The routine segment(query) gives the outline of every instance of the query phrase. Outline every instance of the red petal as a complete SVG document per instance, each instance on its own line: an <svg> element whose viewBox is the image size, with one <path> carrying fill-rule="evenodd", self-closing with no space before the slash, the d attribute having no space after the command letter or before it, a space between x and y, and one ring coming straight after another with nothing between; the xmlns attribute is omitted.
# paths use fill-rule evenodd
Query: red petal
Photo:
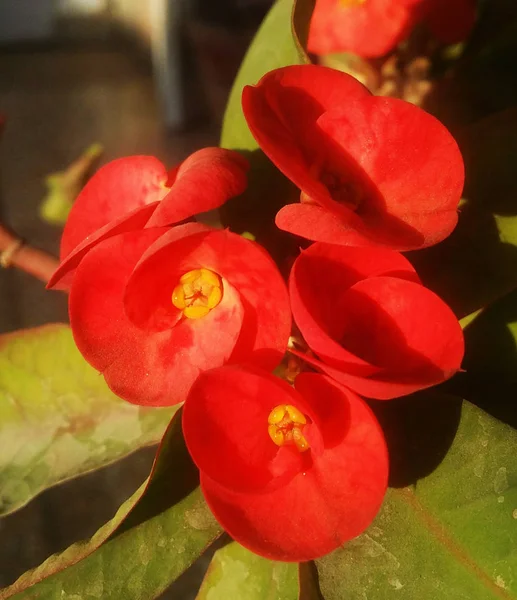
<svg viewBox="0 0 517 600"><path fill-rule="evenodd" d="M277 214L275 220L276 225L281 229L313 241L327 242L331 240L333 244L361 246L374 246L378 243L356 230L362 228L359 218L352 211L347 220L321 206L307 203L299 203L297 204L289 204L281 208Z"/></svg>
<svg viewBox="0 0 517 600"><path fill-rule="evenodd" d="M217 208L223 204L230 198L237 196L245 191L247 184L246 172L249 168L249 164L245 158L236 152L220 148L205 148L192 154L173 172L168 183L172 188L163 199L150 221L149 226L159 226L177 223L196 214Z"/></svg>
<svg viewBox="0 0 517 600"><path fill-rule="evenodd" d="M335 106L354 104L371 95L367 89L354 78L335 70L313 65L296 65L270 71L254 86L244 86L242 100L243 110L250 130L264 152L283 173L310 196L323 201L325 196L330 197L311 169L320 159L324 142L316 122L325 111Z"/></svg>
<svg viewBox="0 0 517 600"><path fill-rule="evenodd" d="M243 107L249 127L263 150L282 172L302 190L304 199L309 199L318 206L297 211L292 207L280 211L276 221L280 227L319 241L329 234L333 243L389 246L398 249L411 249L432 245L448 236L457 223L457 208L464 181L463 163L456 142L441 123L418 107L396 99L374 97L357 81L343 73L315 65L303 65L279 69L264 76L256 87L244 88ZM322 209L333 214L327 218L323 218Z"/></svg>
<svg viewBox="0 0 517 600"><path fill-rule="evenodd" d="M393 98L368 97L359 105L328 112L318 120L323 130L348 153L375 185L378 196L377 200L369 196L357 210L371 237L401 238L400 248L432 245L448 236L457 224L457 207L463 189L464 177L463 161L456 142L445 127L435 118L412 104Z"/></svg>
<svg viewBox="0 0 517 600"><path fill-rule="evenodd" d="M199 469L205 474L226 487L238 492L254 490L262 492L266 489L277 488L303 469L303 455L293 446L278 447L272 441L268 433L268 417L273 408L282 404L292 404L308 416L312 415L312 410L295 390L285 382L265 372L237 367L223 367L202 374L192 388L184 408L183 429L188 448Z"/></svg>
<svg viewBox="0 0 517 600"><path fill-rule="evenodd" d="M181 312L172 305L172 293L181 276L189 271L203 267L196 258L196 250L200 242L206 236L197 234L205 234L213 230L209 227L199 223L187 223L172 228L147 248L142 255L127 282L124 295L125 314L131 322L139 328L148 331L162 331L175 325L181 317Z"/></svg>
<svg viewBox="0 0 517 600"><path fill-rule="evenodd" d="M201 486L206 499L216 518L234 539L254 552L271 559L297 562L318 558L334 550L366 529L379 510L387 485L388 461L386 448L380 427L367 405L354 393L338 387L326 378L316 374L301 374L296 381L295 386L313 410L326 432L325 450L313 459L313 464L277 490L254 494L235 493L230 491L201 472Z"/></svg>
<svg viewBox="0 0 517 600"><path fill-rule="evenodd" d="M352 211L346 218L316 204L302 203L285 205L277 214L275 220L276 225L281 229L313 241L317 241L348 246L366 246L401 250L401 251L413 249L422 243L423 237L419 233L400 226L400 223L393 223L392 228L381 227L374 231L369 231L362 221Z"/></svg>
<svg viewBox="0 0 517 600"><path fill-rule="evenodd" d="M388 399L434 385L448 379L460 368L464 347L462 331L453 313L439 297L419 284L408 280L415 277L403 256L372 249L344 248L316 243L300 256L294 265L290 286L294 318L309 346L320 358L325 366L311 359L307 360L359 393L373 398ZM315 276L320 285L314 287Z"/></svg>
<svg viewBox="0 0 517 600"><path fill-rule="evenodd" d="M241 330L243 309L237 293L229 285L220 304L207 316L199 320L183 320L171 329L158 333L145 332L133 325L124 314L123 299L126 283L143 252L167 230L153 228L121 235L108 239L91 250L78 267L70 295L70 318L76 344L88 362L102 372L109 386L117 395L136 404L162 406L184 401L192 384L201 371L223 365L232 352Z"/></svg>
<svg viewBox="0 0 517 600"><path fill-rule="evenodd" d="M391 0L368 0L368 2L358 2L349 6L339 0L317 0L310 27L308 46L309 51L318 54L327 54L337 52L351 52L363 57L377 57L385 55L407 36L414 23L413 14L404 3Z"/></svg>
<svg viewBox="0 0 517 600"><path fill-rule="evenodd" d="M370 248L343 247L326 244L313 244L309 249L301 253L293 266L289 284L292 310L297 324L310 347L325 362L350 374L362 376L368 376L378 372L381 365L374 364L364 357L359 357L340 343L341 334L350 318L342 299L348 288L365 278L386 275L418 282L418 277L410 263L401 255L393 251Z"/></svg>
<svg viewBox="0 0 517 600"><path fill-rule="evenodd" d="M288 294L282 278L271 258L259 245L227 231L212 231L196 234L180 240L170 238L175 235L173 229L145 254L128 283L125 301L127 312L139 327L160 328L167 324L163 308L157 308L158 317L154 317L148 306L165 307L170 306L170 294L180 275L193 269L204 267L217 273L239 293L244 309L244 320L240 337L231 358L231 362L249 362L268 370L273 369L280 361L285 351L291 328L291 318Z"/></svg>
<svg viewBox="0 0 517 600"><path fill-rule="evenodd" d="M439 297L419 284L389 277L376 277L357 283L343 295L341 307L349 315L343 328L338 334L350 351L383 368L384 375L373 375L371 379L392 381L412 384L407 393L413 392L443 382L459 370L464 351L462 330L455 316L449 308ZM359 393L374 397L375 389L351 387Z"/></svg>
<svg viewBox="0 0 517 600"><path fill-rule="evenodd" d="M112 161L99 169L86 185L74 203L63 232L60 255L61 259L67 257L85 238L111 222L125 216L143 206L160 200L166 194L167 171L159 160L151 156L132 156Z"/></svg>
<svg viewBox="0 0 517 600"><path fill-rule="evenodd" d="M337 382L362 395L379 400L388 400L407 395L434 384L426 385L422 385L422 381L415 381L411 374L405 375L395 374L390 378L389 374L383 374L368 378L364 377L355 376L324 363L313 357L293 349L288 350L303 360L319 371L329 376Z"/></svg>
<svg viewBox="0 0 517 600"><path fill-rule="evenodd" d="M166 406L185 401L192 385L203 371L221 366L229 361L240 334L243 317L243 309L238 293L229 286L221 303L206 316L198 320L184 319L171 329L163 332L151 334L136 347L126 347L123 354L112 364L103 373L110 388L119 396L133 403L156 406Z"/></svg>
<svg viewBox="0 0 517 600"><path fill-rule="evenodd" d="M61 263L50 279L47 285L47 289L68 289L72 283L74 273L76 268L87 253L95 246L102 241L114 236L124 233L141 230L146 224L158 204L156 201L155 203L141 207L107 224L88 236L71 251Z"/></svg>

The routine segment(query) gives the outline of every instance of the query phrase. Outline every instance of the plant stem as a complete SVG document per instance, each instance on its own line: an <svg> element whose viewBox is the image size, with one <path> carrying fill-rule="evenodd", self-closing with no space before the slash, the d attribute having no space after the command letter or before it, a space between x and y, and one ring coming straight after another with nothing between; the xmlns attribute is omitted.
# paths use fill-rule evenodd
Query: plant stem
<svg viewBox="0 0 517 600"><path fill-rule="evenodd" d="M23 243L23 241L0 224L0 266L6 268L12 266L24 271L46 283L59 264L58 260L46 252L37 249Z"/></svg>

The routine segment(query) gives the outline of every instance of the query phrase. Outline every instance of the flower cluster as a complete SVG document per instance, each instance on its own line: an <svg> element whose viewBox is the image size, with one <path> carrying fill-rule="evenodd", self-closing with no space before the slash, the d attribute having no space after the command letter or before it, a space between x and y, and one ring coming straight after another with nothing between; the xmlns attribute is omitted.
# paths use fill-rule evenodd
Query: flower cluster
<svg viewBox="0 0 517 600"><path fill-rule="evenodd" d="M463 163L454 139L436 119L404 101L374 97L352 77L326 68L309 65L279 69L267 74L256 86L243 89L243 107L248 125L264 153L300 188L300 202L282 207L275 220L279 228L313 241L294 261L287 286L265 249L235 233L208 227L192 220L193 215L216 207L245 190L247 163L238 153L214 148L199 151L169 172L153 157L134 157L115 161L102 168L85 187L71 213L62 238L62 261L49 286L70 290L70 319L76 343L87 360L103 374L110 387L121 397L138 404L162 406L184 401L183 430L189 452L199 469L202 491L216 518L235 539L257 553L276 560L303 561L322 556L361 533L376 516L387 488L388 458L382 431L364 398L388 400L443 382L460 369L464 340L456 317L440 298L421 284L416 271L400 251L425 247L443 240L454 229L463 181ZM288 351L300 361L301 371L292 385L272 373Z"/></svg>
<svg viewBox="0 0 517 600"><path fill-rule="evenodd" d="M311 52L322 55L337 52L350 52L366 58L380 57L386 55L401 42L406 39L417 24L424 23L433 36L441 42L447 44L457 43L465 39L473 27L476 16L475 0L317 0L310 27L308 46Z"/></svg>

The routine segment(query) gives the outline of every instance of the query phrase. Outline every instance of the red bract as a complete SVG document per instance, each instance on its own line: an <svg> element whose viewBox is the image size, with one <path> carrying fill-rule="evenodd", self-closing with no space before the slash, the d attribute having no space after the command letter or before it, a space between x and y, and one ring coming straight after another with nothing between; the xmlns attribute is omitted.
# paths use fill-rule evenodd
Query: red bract
<svg viewBox="0 0 517 600"><path fill-rule="evenodd" d="M386 447L378 422L362 399L322 375L305 373L298 376L294 388L271 375L240 367L222 367L202 374L193 387L184 408L183 429L188 448L200 471L202 491L215 517L234 539L254 552L274 560L305 561L323 556L364 531L378 512L387 486L388 460Z"/></svg>
<svg viewBox="0 0 517 600"><path fill-rule="evenodd" d="M298 257L293 267L290 278L290 293L293 316L310 349L316 354L319 360L303 355L306 360L359 394L376 399L390 399L441 383L459 370L464 350L462 330L454 314L440 298L419 283L417 275L407 260L396 252L372 248L345 247L316 243Z"/></svg>
<svg viewBox="0 0 517 600"><path fill-rule="evenodd" d="M184 401L192 384L202 371L229 363L249 363L271 370L279 363L285 351L291 325L288 295L285 285L272 260L260 246L228 231L213 230L194 222L170 228L149 228L123 233L101 241L85 255L76 269L70 294L69 309L72 329L77 346L88 362L103 374L110 388L119 396L135 404L161 406Z"/></svg>
<svg viewBox="0 0 517 600"><path fill-rule="evenodd" d="M407 37L417 18L419 8L424 0L317 0L310 26L308 45L309 51L318 54L326 54L336 52L351 52L366 58L384 56Z"/></svg>
<svg viewBox="0 0 517 600"><path fill-rule="evenodd" d="M301 202L284 206L275 217L278 227L314 241L327 241L342 245L383 246L401 250L415 249L435 244L449 235L457 223L457 208L463 187L464 175L463 161L456 143L445 127L428 113L402 100L372 96L357 80L341 72L315 65L284 67L266 74L256 86L244 88L243 109L251 131L262 149L284 174L301 189Z"/></svg>
<svg viewBox="0 0 517 600"><path fill-rule="evenodd" d="M247 161L238 153L218 148L206 148L194 153L178 166L168 172L159 160L150 156L133 156L112 161L100 169L89 181L75 202L66 224L61 241L61 265L48 284L49 288L66 289L70 286L74 270L87 252L100 241L121 233L138 230L144 227L173 225L201 212L217 208L230 198L241 194L246 188Z"/></svg>
<svg viewBox="0 0 517 600"><path fill-rule="evenodd" d="M466 38L474 25L476 10L474 0L317 0L310 26L308 45L309 51L319 55L340 52L350 52L366 58L379 57L387 54L409 35L412 28L423 20L434 36L444 43L456 43Z"/></svg>
<svg viewBox="0 0 517 600"><path fill-rule="evenodd" d="M88 362L102 373L111 389L122 398L141 405L171 405L184 400L192 384L201 371L234 362L248 362L266 369L274 369L284 354L291 327L289 300L285 285L272 260L260 246L228 231L218 231L192 222L170 227L198 213L216 207L245 189L247 162L236 153L216 148L208 148L195 153L169 173L154 157L131 157L109 163L92 178L77 200L66 226L61 245L63 261L49 283L53 287L71 287L69 309L72 329L77 346Z"/></svg>

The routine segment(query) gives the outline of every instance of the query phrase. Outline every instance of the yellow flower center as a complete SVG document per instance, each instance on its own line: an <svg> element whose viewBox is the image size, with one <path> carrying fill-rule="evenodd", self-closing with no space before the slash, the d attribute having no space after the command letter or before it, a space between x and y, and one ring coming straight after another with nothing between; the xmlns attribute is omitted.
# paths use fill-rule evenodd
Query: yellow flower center
<svg viewBox="0 0 517 600"><path fill-rule="evenodd" d="M199 319L206 315L221 302L223 291L222 282L220 276L208 269L201 268L187 272L180 279L178 285L174 288L172 296L172 304L181 311L186 318L195 319Z"/></svg>
<svg viewBox="0 0 517 600"><path fill-rule="evenodd" d="M309 444L303 435L303 430L307 422L305 415L292 405L279 405L272 410L268 418L268 433L274 443L279 446L287 444L294 444L301 453L310 448Z"/></svg>

